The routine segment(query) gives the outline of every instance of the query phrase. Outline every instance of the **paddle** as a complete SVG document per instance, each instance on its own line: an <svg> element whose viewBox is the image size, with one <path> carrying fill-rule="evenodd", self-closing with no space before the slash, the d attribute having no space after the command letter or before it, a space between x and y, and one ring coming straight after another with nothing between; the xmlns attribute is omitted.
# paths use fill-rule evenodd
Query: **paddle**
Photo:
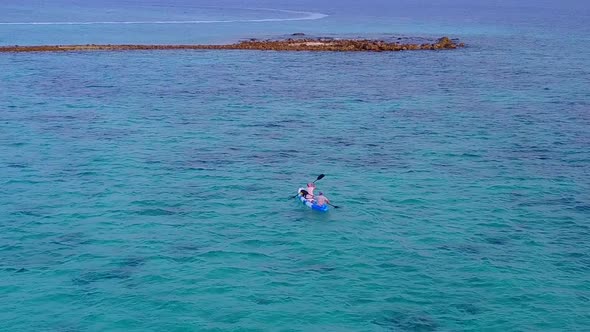
<svg viewBox="0 0 590 332"><path fill-rule="evenodd" d="M314 183L319 180L320 180L325 177L325 174L321 174L312 182ZM299 193L295 195L289 198L294 198L298 196L299 194ZM305 191L304 192L305 192L305 195L309 194Z"/></svg>
<svg viewBox="0 0 590 332"><path fill-rule="evenodd" d="M330 203L326 203L329 205L335 208L340 208L340 206L337 206Z"/></svg>
<svg viewBox="0 0 590 332"><path fill-rule="evenodd" d="M317 178L317 179L312 182L314 183L319 180L320 180L325 177L325 174L320 174Z"/></svg>

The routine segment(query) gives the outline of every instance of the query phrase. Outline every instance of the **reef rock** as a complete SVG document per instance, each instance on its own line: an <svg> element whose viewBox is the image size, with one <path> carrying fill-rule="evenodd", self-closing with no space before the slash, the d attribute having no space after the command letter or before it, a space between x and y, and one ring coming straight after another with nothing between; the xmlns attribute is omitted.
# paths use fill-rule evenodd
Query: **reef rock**
<svg viewBox="0 0 590 332"><path fill-rule="evenodd" d="M421 44L393 42L386 42L382 40L358 39L308 38L290 38L282 40L265 40L249 39L234 44L220 45L96 45L92 44L86 45L59 45L37 46L6 46L0 47L0 52L54 52L59 51L63 52L82 51L119 51L142 50L254 50L291 51L330 51L349 52L356 51L373 52L419 50L431 50L454 49L460 47L464 47L464 43L456 43L448 37L442 37L434 43L425 43ZM295 35L301 36L304 34L296 33Z"/></svg>

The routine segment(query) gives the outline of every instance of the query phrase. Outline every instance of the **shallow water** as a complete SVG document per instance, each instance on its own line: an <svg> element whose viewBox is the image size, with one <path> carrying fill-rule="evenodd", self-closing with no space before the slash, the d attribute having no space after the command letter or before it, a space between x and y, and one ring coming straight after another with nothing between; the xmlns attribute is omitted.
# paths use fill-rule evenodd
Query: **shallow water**
<svg viewBox="0 0 590 332"><path fill-rule="evenodd" d="M2 330L205 330L209 329L398 331L515 330L584 330L590 323L589 243L590 187L589 66L584 36L574 23L558 25L556 30L572 32L566 41L534 24L500 24L491 35L480 35L488 23L484 19L459 35L470 47L450 52L382 53L294 53L227 51L122 52L3 54L0 58L0 282ZM295 189L325 172L318 185L341 208L319 215L290 198ZM347 14L329 13L331 21L288 22L283 29L340 27L343 34L353 29L340 23ZM428 26L409 23L404 28L428 36ZM385 31L368 21L359 35ZM9 35L24 45L31 35ZM224 27L237 35L241 23ZM51 34L35 33L38 39L52 39ZM15 31L19 27L3 26L0 31Z"/></svg>

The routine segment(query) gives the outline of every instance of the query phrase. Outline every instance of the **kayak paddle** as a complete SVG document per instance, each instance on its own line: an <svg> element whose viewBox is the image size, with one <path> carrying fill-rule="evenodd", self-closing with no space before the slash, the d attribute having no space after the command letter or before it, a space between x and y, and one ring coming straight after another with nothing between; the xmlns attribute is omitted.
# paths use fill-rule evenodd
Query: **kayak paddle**
<svg viewBox="0 0 590 332"><path fill-rule="evenodd" d="M337 206L330 203L326 203L329 205L335 208L340 208L340 206Z"/></svg>
<svg viewBox="0 0 590 332"><path fill-rule="evenodd" d="M319 180L320 180L325 177L325 174L320 174L317 178L317 179L312 182L314 183Z"/></svg>

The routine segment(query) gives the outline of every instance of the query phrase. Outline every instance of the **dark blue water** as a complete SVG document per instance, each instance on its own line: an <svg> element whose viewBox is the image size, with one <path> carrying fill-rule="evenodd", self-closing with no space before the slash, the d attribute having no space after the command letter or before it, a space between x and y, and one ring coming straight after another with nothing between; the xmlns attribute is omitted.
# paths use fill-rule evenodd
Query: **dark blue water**
<svg viewBox="0 0 590 332"><path fill-rule="evenodd" d="M469 45L462 50L439 52L367 53L287 53L247 51L191 51L0 54L0 329L8 331L203 330L348 330L352 331L585 330L589 324L590 151L588 5L581 3L489 4L405 2L338 3L290 2L220 3L162 2L9 2L1 5L0 35L1 44L134 43L226 42L251 37L275 37L299 31L314 35L355 36L457 37ZM318 215L288 196L321 173L327 174L317 185L340 208Z"/></svg>

